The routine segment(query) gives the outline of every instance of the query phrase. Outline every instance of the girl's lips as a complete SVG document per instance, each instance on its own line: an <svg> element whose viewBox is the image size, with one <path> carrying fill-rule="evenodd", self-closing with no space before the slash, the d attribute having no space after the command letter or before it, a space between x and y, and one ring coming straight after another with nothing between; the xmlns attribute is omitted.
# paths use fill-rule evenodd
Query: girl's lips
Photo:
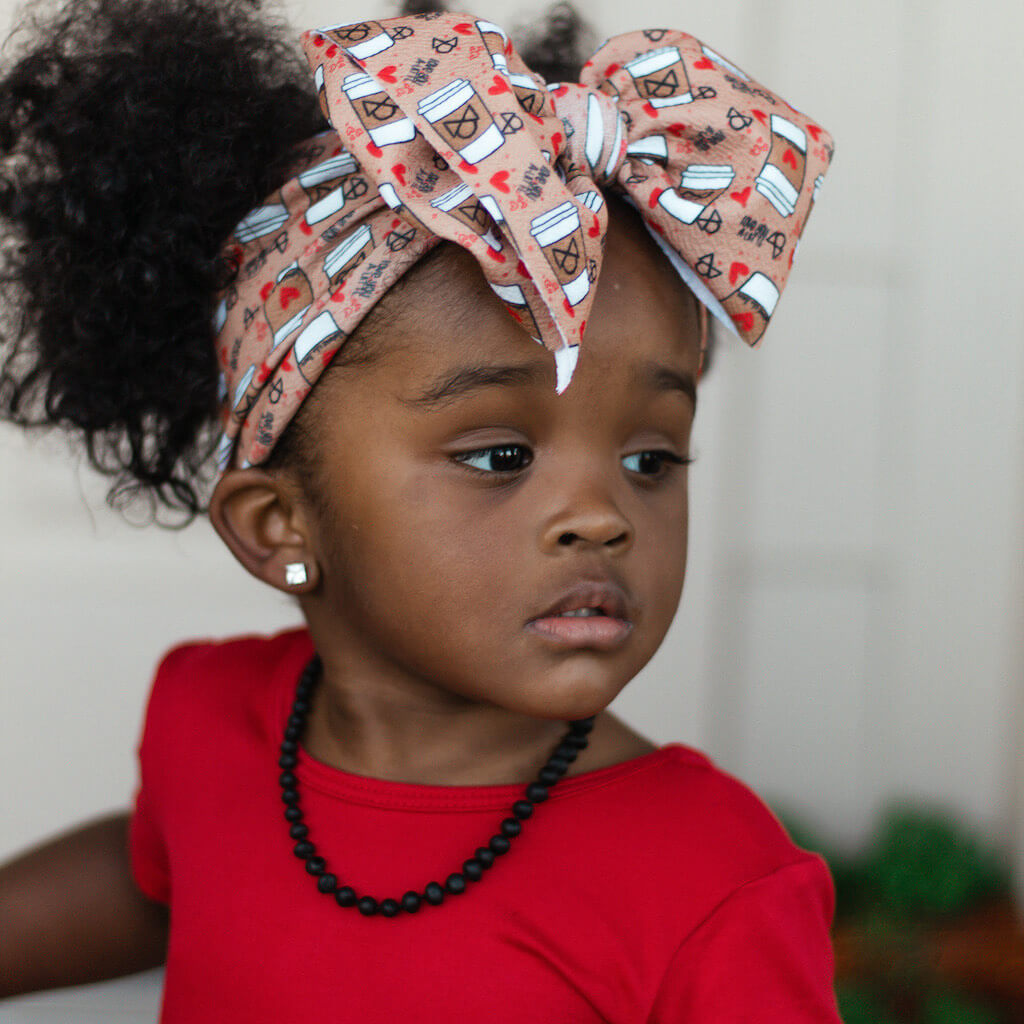
<svg viewBox="0 0 1024 1024"><path fill-rule="evenodd" d="M633 630L633 624L626 620L604 615L580 617L571 617L562 615L537 618L527 623L527 627L560 647L577 648L591 648L601 650L612 650L621 645Z"/></svg>

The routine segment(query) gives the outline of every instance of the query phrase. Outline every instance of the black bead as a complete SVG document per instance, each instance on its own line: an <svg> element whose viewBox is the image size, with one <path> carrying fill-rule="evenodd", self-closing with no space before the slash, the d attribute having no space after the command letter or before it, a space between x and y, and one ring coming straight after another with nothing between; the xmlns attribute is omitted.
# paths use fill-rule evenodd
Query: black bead
<svg viewBox="0 0 1024 1024"><path fill-rule="evenodd" d="M556 771L560 776L565 774L569 766L569 759L558 756L553 756L547 763L546 768Z"/></svg>
<svg viewBox="0 0 1024 1024"><path fill-rule="evenodd" d="M362 896L357 902L357 907L360 913L366 916L373 916L378 911L378 903L372 896Z"/></svg>
<svg viewBox="0 0 1024 1024"><path fill-rule="evenodd" d="M278 762L279 767L285 770L290 770L296 767L297 763L297 758L295 754L282 754L279 759Z"/></svg>
<svg viewBox="0 0 1024 1024"><path fill-rule="evenodd" d="M401 902L402 908L408 913L415 913L419 910L421 902L419 894L410 890L403 895Z"/></svg>
<svg viewBox="0 0 1024 1024"><path fill-rule="evenodd" d="M297 822L302 820L303 814L301 808L296 805L290 805L285 808L284 815L286 819L291 822Z"/></svg>
<svg viewBox="0 0 1024 1024"><path fill-rule="evenodd" d="M305 722L304 716L292 713L287 720L286 727L296 728L300 729L304 726Z"/></svg>
<svg viewBox="0 0 1024 1024"><path fill-rule="evenodd" d="M521 823L515 818L507 818L501 822L501 831L504 836L511 838L518 836L521 831Z"/></svg>
<svg viewBox="0 0 1024 1024"><path fill-rule="evenodd" d="M575 734L567 736L564 742L568 745L570 745L578 751L586 748L589 742L589 739L586 735Z"/></svg>
<svg viewBox="0 0 1024 1024"><path fill-rule="evenodd" d="M343 907L351 907L356 904L357 898L355 891L350 886L344 886L336 890L335 895L336 902Z"/></svg>
<svg viewBox="0 0 1024 1024"><path fill-rule="evenodd" d="M295 789L287 789L282 791L282 799L285 804L293 805L299 803L299 792Z"/></svg>
<svg viewBox="0 0 1024 1024"><path fill-rule="evenodd" d="M474 854L474 858L486 869L492 866L495 860L495 855L493 851L487 847L478 847Z"/></svg>
<svg viewBox="0 0 1024 1024"><path fill-rule="evenodd" d="M563 742L555 751L554 758L571 762L575 761L578 755L578 750L576 747Z"/></svg>
<svg viewBox="0 0 1024 1024"><path fill-rule="evenodd" d="M311 708L309 701L303 696L297 696L292 706L292 714L302 716L303 718L307 715Z"/></svg>
<svg viewBox="0 0 1024 1024"><path fill-rule="evenodd" d="M542 784L536 782L530 784L526 790L526 796L532 803L539 803L544 801L549 797L548 788Z"/></svg>
<svg viewBox="0 0 1024 1024"><path fill-rule="evenodd" d="M570 725L571 733L578 735L585 735L589 733L593 730L595 720L593 716L584 719L573 721Z"/></svg>
<svg viewBox="0 0 1024 1024"><path fill-rule="evenodd" d="M297 748L297 742L301 737L303 731L299 728L291 726L287 726L284 732L284 742L295 743ZM284 751L287 752L296 752L294 751Z"/></svg>
<svg viewBox="0 0 1024 1024"><path fill-rule="evenodd" d="M287 754L296 754L298 749L298 744L295 739L286 738L281 744L281 752Z"/></svg>
<svg viewBox="0 0 1024 1024"><path fill-rule="evenodd" d="M424 888L424 895L427 901L433 905L437 905L441 904L444 898L444 891L440 885L436 882L431 882Z"/></svg>
<svg viewBox="0 0 1024 1024"><path fill-rule="evenodd" d="M534 807L533 803L527 800L519 800L514 803L512 810L515 817L520 820L526 820L532 815Z"/></svg>
<svg viewBox="0 0 1024 1024"><path fill-rule="evenodd" d="M279 784L282 788L289 789L294 789L297 784L297 779L294 773L290 771L285 771L280 774L279 779Z"/></svg>
<svg viewBox="0 0 1024 1024"><path fill-rule="evenodd" d="M313 856L315 853L315 845L307 840L301 840L294 845L293 850L296 857L303 859Z"/></svg>
<svg viewBox="0 0 1024 1024"><path fill-rule="evenodd" d="M322 873L318 878L317 883L317 887L321 893L330 893L335 891L337 887L337 877L329 873Z"/></svg>
<svg viewBox="0 0 1024 1024"><path fill-rule="evenodd" d="M509 840L505 837L501 835L495 835L490 840L488 845L493 853L497 855L502 855L508 852L511 847Z"/></svg>
<svg viewBox="0 0 1024 1024"><path fill-rule="evenodd" d="M458 873L453 873L446 878L445 889L452 894L460 894L464 892L466 888L466 881L462 874Z"/></svg>
<svg viewBox="0 0 1024 1024"><path fill-rule="evenodd" d="M464 862L462 868L462 874L468 879L475 882L480 880L483 876L484 869L479 860L472 858Z"/></svg>
<svg viewBox="0 0 1024 1024"><path fill-rule="evenodd" d="M538 774L538 781L547 786L551 786L558 782L563 774L546 765Z"/></svg>
<svg viewBox="0 0 1024 1024"><path fill-rule="evenodd" d="M307 872L312 875L321 875L325 870L327 865L323 857L313 856L307 859L305 866Z"/></svg>
<svg viewBox="0 0 1024 1024"><path fill-rule="evenodd" d="M298 840L305 839L308 835L309 831L308 826L303 823L296 823L291 826L289 830L289 834L292 839Z"/></svg>
<svg viewBox="0 0 1024 1024"><path fill-rule="evenodd" d="M390 897L381 901L379 908L380 912L383 916L391 918L397 916L400 912L401 908L398 902Z"/></svg>

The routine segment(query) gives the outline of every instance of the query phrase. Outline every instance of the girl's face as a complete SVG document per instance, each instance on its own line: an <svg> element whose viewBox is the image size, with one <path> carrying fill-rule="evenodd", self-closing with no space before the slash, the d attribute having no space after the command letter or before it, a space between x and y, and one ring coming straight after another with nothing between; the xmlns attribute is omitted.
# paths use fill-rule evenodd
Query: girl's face
<svg viewBox="0 0 1024 1024"><path fill-rule="evenodd" d="M540 718L581 718L603 709L656 652L675 614L683 583L687 541L687 459L694 412L699 336L697 307L631 210L613 204L605 262L575 376L566 392L556 396L553 356L516 327L467 254L455 249L410 275L396 298L377 360L327 374L315 390L308 419L319 469L305 508L322 585L302 602L317 647L330 670L442 706L484 703ZM597 606L601 615L565 616L562 611Z"/></svg>

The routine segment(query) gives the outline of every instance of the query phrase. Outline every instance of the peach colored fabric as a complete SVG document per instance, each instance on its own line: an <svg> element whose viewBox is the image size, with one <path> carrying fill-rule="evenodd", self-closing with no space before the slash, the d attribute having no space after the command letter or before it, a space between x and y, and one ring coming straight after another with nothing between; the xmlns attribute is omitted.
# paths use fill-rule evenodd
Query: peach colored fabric
<svg viewBox="0 0 1024 1024"><path fill-rule="evenodd" d="M487 281L525 332L554 351L558 391L570 384L600 272L607 219L604 191L620 194L633 203L681 277L707 309L752 346L761 339L787 281L797 244L834 151L830 134L699 40L677 30L649 29L612 37L585 63L579 83L546 84L523 63L501 27L468 15L448 13L346 24L305 33L302 40L331 129L299 147L294 176L237 226L226 250L239 267L237 279L221 298L216 314L217 352L224 376L225 432L219 453L222 466L263 462L319 375L368 311L396 280L444 238L473 253Z"/></svg>

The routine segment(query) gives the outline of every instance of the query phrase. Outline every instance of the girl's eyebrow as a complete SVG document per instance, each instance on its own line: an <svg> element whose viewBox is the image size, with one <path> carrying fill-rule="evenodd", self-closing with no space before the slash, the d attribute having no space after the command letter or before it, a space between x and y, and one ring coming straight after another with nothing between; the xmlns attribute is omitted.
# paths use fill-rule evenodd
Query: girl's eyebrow
<svg viewBox="0 0 1024 1024"><path fill-rule="evenodd" d="M538 363L522 365L496 365L484 364L458 368L453 372L445 373L425 388L421 393L410 399L401 399L404 403L418 407L429 408L441 407L479 390L497 386L525 386L539 383L546 375L544 370Z"/></svg>
<svg viewBox="0 0 1024 1024"><path fill-rule="evenodd" d="M697 402L696 383L692 375L655 362L644 362L638 366L635 372L634 379L637 385L650 390L661 391L671 391L676 390L688 397L695 408Z"/></svg>

